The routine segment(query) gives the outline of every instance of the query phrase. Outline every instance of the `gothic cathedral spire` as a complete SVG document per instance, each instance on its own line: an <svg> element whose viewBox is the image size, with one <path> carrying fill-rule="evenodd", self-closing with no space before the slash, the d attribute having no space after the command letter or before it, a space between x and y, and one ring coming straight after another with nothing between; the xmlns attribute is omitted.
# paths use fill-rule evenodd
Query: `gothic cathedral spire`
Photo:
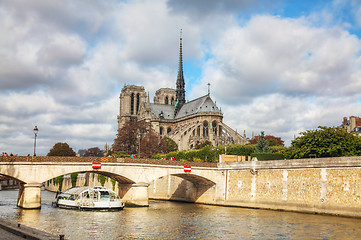
<svg viewBox="0 0 361 240"><path fill-rule="evenodd" d="M176 100L175 111L175 115L178 113L182 106L185 102L185 84L183 74L183 70L182 51L182 31L181 29L180 42L179 61L179 66L177 79L176 84Z"/></svg>

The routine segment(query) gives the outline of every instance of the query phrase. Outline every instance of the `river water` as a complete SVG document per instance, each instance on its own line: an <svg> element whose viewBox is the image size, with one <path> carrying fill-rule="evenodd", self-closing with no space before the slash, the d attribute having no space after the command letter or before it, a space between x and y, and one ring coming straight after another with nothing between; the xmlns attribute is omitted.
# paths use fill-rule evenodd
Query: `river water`
<svg viewBox="0 0 361 240"><path fill-rule="evenodd" d="M123 211L111 212L66 210L53 207L51 203L55 200L55 194L47 191L42 191L42 208L38 210L25 210L15 207L18 194L18 190L2 190L0 194L0 217L6 219L15 221L19 223L57 235L65 234L66 239L176 239L361 239L361 219L356 219L330 216L252 209L229 207L224 207L163 201L151 201L149 207L135 208L126 207Z"/></svg>

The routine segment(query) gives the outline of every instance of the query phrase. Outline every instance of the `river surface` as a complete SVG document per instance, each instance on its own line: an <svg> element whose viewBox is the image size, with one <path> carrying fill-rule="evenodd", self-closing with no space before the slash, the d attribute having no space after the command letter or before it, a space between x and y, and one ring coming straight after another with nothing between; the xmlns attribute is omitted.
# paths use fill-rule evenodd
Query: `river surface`
<svg viewBox="0 0 361 240"><path fill-rule="evenodd" d="M52 207L52 203L55 199L55 194L47 191L42 191L42 210L24 210L15 206L18 194L18 190L2 190L0 194L0 217L6 219L15 221L22 224L54 234L65 234L66 239L179 239L361 239L361 219L348 218L266 210L226 207L162 201L151 201L149 207L135 208L126 207L123 211L111 212L66 210Z"/></svg>

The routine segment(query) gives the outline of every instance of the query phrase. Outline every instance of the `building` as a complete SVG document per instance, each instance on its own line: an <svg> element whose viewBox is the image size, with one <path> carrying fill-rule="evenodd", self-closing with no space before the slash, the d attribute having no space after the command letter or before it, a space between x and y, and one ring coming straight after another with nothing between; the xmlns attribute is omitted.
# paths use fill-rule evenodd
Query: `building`
<svg viewBox="0 0 361 240"><path fill-rule="evenodd" d="M360 134L361 134L361 118L359 117L354 116L350 116L349 119L346 117L343 118L343 120L342 127L346 129L348 133L349 132L354 132Z"/></svg>
<svg viewBox="0 0 361 240"><path fill-rule="evenodd" d="M180 38L179 62L176 89L166 88L162 88L156 91L152 104L143 86L125 85L120 94L120 106L118 118L118 129L122 128L126 121L140 121L144 120L151 123L152 128L163 137L166 136L172 139L178 144L179 150L186 150L194 148L196 145L209 140L213 146L235 144L247 144L246 136L242 136L225 124L223 122L223 114L221 110L211 98L209 88L208 94L187 102L185 96L185 85L183 73L182 48L182 38Z"/></svg>

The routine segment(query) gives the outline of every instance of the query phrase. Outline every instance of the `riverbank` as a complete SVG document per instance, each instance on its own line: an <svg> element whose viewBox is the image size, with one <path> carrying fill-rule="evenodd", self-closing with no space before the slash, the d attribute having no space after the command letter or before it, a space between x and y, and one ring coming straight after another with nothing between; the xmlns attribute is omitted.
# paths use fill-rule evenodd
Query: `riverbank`
<svg viewBox="0 0 361 240"><path fill-rule="evenodd" d="M10 239L17 240L15 239L20 239L43 240L53 240L66 239L62 236L58 236L50 234L40 230L36 229L10 221L2 219L0 219L0 239L8 240Z"/></svg>

